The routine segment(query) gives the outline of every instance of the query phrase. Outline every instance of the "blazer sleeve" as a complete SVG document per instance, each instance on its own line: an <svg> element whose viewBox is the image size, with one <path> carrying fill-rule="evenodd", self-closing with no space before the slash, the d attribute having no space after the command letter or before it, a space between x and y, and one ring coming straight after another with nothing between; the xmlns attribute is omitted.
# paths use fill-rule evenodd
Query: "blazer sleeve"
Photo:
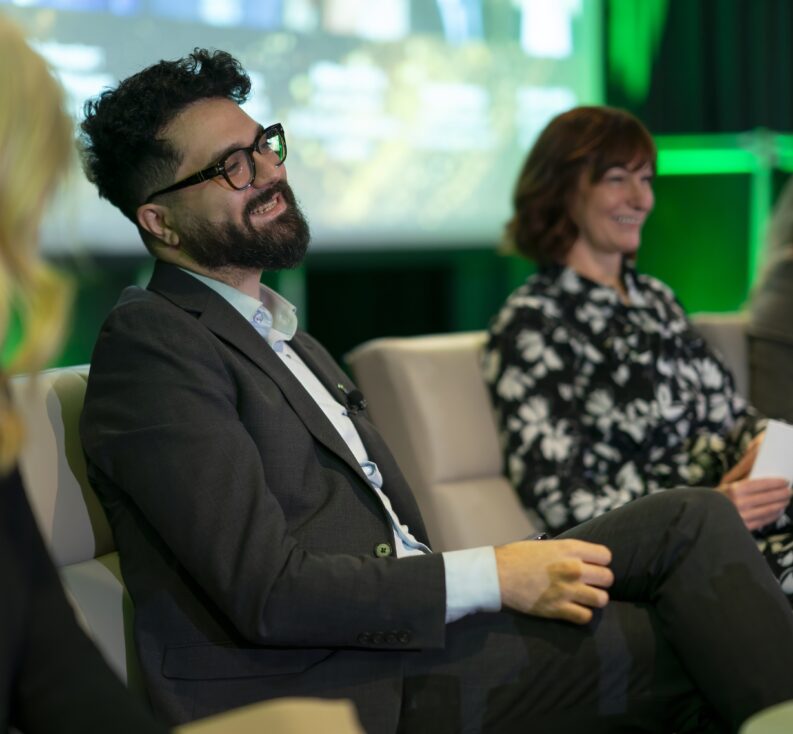
<svg viewBox="0 0 793 734"><path fill-rule="evenodd" d="M358 646L362 630L408 631L393 647L436 647L444 645L445 594L443 561L440 555L401 558L376 558L369 548L353 553L334 553L332 540L319 550L310 536L289 525L283 505L302 499L277 492L268 479L288 471L308 491L311 484L340 474L324 453L298 466L296 459L312 439L292 413L283 413L284 399L276 390L259 397L264 417L273 416L264 439L273 466L263 467L262 451L239 416L238 371L258 369L253 365L229 362L233 355L221 339L180 308L156 297L116 308L103 329L94 354L80 433L95 478L97 472L127 495L183 567L249 642L319 647ZM342 517L321 528L324 539L347 533ZM107 507L112 522L114 507Z"/></svg>

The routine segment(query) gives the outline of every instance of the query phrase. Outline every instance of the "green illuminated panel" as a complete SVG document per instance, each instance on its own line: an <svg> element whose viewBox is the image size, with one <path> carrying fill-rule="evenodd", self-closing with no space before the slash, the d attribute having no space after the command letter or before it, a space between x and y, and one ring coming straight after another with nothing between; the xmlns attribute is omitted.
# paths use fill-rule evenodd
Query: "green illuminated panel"
<svg viewBox="0 0 793 734"><path fill-rule="evenodd" d="M754 173L758 166L757 157L750 151L742 149L723 149L659 150L658 155L658 174L663 175L722 174Z"/></svg>
<svg viewBox="0 0 793 734"><path fill-rule="evenodd" d="M764 254L764 235L766 224L771 213L772 199L771 175L774 167L793 171L793 136L773 135L764 129L738 135L722 135L660 136L656 139L658 146L658 175L696 175L741 174L750 176L751 182L748 202L749 221L746 236L746 269L745 280L747 292L753 285L761 268Z"/></svg>

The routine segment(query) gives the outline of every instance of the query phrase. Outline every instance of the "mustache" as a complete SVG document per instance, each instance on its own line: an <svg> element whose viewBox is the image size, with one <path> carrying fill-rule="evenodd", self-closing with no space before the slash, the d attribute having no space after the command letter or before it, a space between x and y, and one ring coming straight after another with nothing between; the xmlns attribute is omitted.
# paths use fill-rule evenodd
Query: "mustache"
<svg viewBox="0 0 793 734"><path fill-rule="evenodd" d="M245 216L249 219L254 210L258 208L268 201L276 194L280 193L284 198L287 204L291 205L294 201L294 195L288 183L282 180L275 183L263 190L254 198L249 201L245 209Z"/></svg>

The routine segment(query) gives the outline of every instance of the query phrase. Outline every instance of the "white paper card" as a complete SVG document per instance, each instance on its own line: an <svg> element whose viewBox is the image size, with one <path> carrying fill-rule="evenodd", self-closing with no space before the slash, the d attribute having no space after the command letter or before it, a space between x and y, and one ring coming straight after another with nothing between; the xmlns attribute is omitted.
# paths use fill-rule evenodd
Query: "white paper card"
<svg viewBox="0 0 793 734"><path fill-rule="evenodd" d="M769 477L785 477L789 482L793 482L793 426L776 420L769 420L764 438L750 474L750 478Z"/></svg>

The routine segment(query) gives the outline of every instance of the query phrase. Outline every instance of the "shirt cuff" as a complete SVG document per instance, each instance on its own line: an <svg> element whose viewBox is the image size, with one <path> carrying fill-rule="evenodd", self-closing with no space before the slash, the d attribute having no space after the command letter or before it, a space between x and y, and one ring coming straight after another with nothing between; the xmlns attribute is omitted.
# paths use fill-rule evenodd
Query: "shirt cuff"
<svg viewBox="0 0 793 734"><path fill-rule="evenodd" d="M445 571L446 595L446 623L450 623L475 612L495 612L501 609L501 596L494 547L481 547L442 553Z"/></svg>

